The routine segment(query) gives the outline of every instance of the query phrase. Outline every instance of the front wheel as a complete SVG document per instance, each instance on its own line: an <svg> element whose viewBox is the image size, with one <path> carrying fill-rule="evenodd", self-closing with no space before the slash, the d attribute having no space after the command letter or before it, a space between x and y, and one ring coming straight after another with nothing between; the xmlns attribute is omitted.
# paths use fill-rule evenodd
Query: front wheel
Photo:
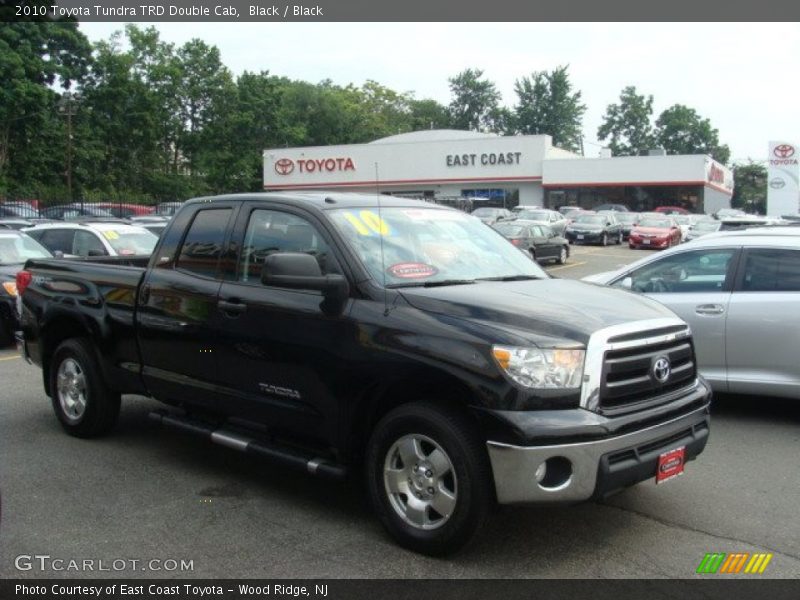
<svg viewBox="0 0 800 600"><path fill-rule="evenodd" d="M378 423L369 442L366 463L368 490L374 510L390 535L402 546L428 555L442 555L454 552L470 541L482 524L491 505L493 489L489 462L484 443L468 419L456 410L432 404L415 402L395 408Z"/></svg>
<svg viewBox="0 0 800 600"><path fill-rule="evenodd" d="M71 435L78 437L94 437L108 432L117 422L120 406L120 395L109 388L104 379L91 343L85 339L69 339L58 346L52 358L50 370L50 393L54 410L63 428Z"/></svg>
<svg viewBox="0 0 800 600"><path fill-rule="evenodd" d="M562 246L560 250L558 259L557 260L558 264L564 265L567 261L569 253L568 251L568 247L566 246Z"/></svg>
<svg viewBox="0 0 800 600"><path fill-rule="evenodd" d="M601 242L602 246L607 246L608 244L608 235L605 233L603 233Z"/></svg>
<svg viewBox="0 0 800 600"><path fill-rule="evenodd" d="M620 233L616 242L618 246L619 245L623 245L622 244L624 240L624 237L622 233Z"/></svg>
<svg viewBox="0 0 800 600"><path fill-rule="evenodd" d="M534 248L530 248L532 249L529 249L529 253L532 260L535 262L537 261L536 252Z"/></svg>

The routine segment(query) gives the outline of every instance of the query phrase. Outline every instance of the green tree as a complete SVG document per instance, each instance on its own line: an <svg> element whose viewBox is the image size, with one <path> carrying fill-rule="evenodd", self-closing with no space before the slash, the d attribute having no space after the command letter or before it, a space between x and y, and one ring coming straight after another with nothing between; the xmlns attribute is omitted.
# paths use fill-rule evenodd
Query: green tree
<svg viewBox="0 0 800 600"><path fill-rule="evenodd" d="M637 94L635 86L628 86L622 90L619 103L608 106L602 123L598 130L598 140L610 139L609 146L613 154L618 156L641 155L646 154L648 149L652 148L655 141L651 124L651 117L653 113L653 95L647 96Z"/></svg>
<svg viewBox="0 0 800 600"><path fill-rule="evenodd" d="M280 107L282 103L281 80L265 71L260 73L245 72L234 82L226 82L218 97L218 102L213 105L215 111L211 120L204 130L202 165L209 186L214 193L259 191L263 184L263 150L282 145L283 128L279 120Z"/></svg>
<svg viewBox="0 0 800 600"><path fill-rule="evenodd" d="M43 185L56 186L63 185L66 136L56 110L57 92L54 88L69 89L81 81L86 73L91 54L90 44L74 23L60 22L5 22L0 29L0 194L23 195L35 195L37 188Z"/></svg>
<svg viewBox="0 0 800 600"><path fill-rule="evenodd" d="M180 80L178 99L180 107L181 131L179 139L179 147L186 160L188 171L192 176L195 172L195 161L197 153L203 148L202 133L214 114L219 115L220 111L214 108L215 103L220 103L223 91L231 81L230 73L221 61L219 51L216 47L209 46L201 40L195 38L184 44L177 52L177 61Z"/></svg>
<svg viewBox="0 0 800 600"><path fill-rule="evenodd" d="M656 121L656 139L659 145L665 149L668 154L708 154L721 163L727 163L730 157L730 148L726 145L720 145L718 137L718 130L712 127L709 119L700 117L695 110L684 105L676 104L663 111Z"/></svg>
<svg viewBox="0 0 800 600"><path fill-rule="evenodd" d="M743 164L737 164L733 165L734 185L734 190L731 202L731 207L743 209L748 212L766 214L767 183L768 175L766 167L761 164L750 161Z"/></svg>
<svg viewBox="0 0 800 600"><path fill-rule="evenodd" d="M523 77L515 82L515 90L518 100L515 107L512 121L515 132L523 134L546 134L552 136L554 146L578 152L581 146L582 128L582 119L587 107L581 102L581 91L573 92L566 65L549 72L543 71L535 72L529 77Z"/></svg>
<svg viewBox="0 0 800 600"><path fill-rule="evenodd" d="M494 83L483 79L483 71L479 69L466 69L448 80L449 81L452 98L449 108L451 124L453 128L466 130L498 132L500 127L504 125L499 103L501 96Z"/></svg>
<svg viewBox="0 0 800 600"><path fill-rule="evenodd" d="M412 99L409 104L410 115L411 131L416 131L430 129L442 129L451 127L450 115L447 107L432 99Z"/></svg>

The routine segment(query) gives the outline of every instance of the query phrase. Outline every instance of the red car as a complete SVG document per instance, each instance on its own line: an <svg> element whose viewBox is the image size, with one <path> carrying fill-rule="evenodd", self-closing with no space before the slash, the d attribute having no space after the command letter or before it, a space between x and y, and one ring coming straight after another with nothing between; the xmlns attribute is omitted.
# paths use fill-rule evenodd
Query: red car
<svg viewBox="0 0 800 600"><path fill-rule="evenodd" d="M654 212L656 212L671 215L675 214L682 215L687 215L692 213L685 208L678 206L660 206L655 208Z"/></svg>
<svg viewBox="0 0 800 600"><path fill-rule="evenodd" d="M638 248L668 248L681 242L681 232L680 228L674 220L665 216L664 218L650 217L646 217L642 219L633 227L629 236L629 246L631 249Z"/></svg>
<svg viewBox="0 0 800 600"><path fill-rule="evenodd" d="M122 218L128 218L134 216L138 216L149 215L154 211L154 207L142 205L126 203L104 202L94 204L99 208L102 208L112 213L115 217Z"/></svg>

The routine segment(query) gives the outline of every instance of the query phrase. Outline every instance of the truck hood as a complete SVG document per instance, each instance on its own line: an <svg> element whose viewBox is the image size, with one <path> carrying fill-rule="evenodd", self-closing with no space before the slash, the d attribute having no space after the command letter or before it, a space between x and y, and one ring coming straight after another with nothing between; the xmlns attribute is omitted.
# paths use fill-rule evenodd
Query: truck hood
<svg viewBox="0 0 800 600"><path fill-rule="evenodd" d="M571 280L547 279L515 282L478 282L474 284L427 288L407 288L400 291L408 303L420 310L481 322L487 325L545 336L587 343L590 335L600 329L627 322L676 316L670 310L650 299L632 293Z"/></svg>

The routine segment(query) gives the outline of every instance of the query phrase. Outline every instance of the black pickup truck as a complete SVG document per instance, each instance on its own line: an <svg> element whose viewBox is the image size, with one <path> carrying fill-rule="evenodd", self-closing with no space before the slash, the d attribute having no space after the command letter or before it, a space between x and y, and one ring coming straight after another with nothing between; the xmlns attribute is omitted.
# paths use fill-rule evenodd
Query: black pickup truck
<svg viewBox="0 0 800 600"><path fill-rule="evenodd" d="M421 552L440 555L457 549L471 538L494 503L566 503L601 498L646 479L659 481L676 475L704 449L709 433L710 388L697 374L690 328L664 307L640 295L552 277L495 231L460 211L411 200L360 195L299 193L220 196L189 201L176 213L151 257L76 260L31 259L17 278L22 300L22 353L43 369L44 388L65 431L82 438L107 433L118 418L121 394L144 394L171 406L151 414L158 423L203 436L217 443L331 479L363 472L376 514L397 542Z"/></svg>

